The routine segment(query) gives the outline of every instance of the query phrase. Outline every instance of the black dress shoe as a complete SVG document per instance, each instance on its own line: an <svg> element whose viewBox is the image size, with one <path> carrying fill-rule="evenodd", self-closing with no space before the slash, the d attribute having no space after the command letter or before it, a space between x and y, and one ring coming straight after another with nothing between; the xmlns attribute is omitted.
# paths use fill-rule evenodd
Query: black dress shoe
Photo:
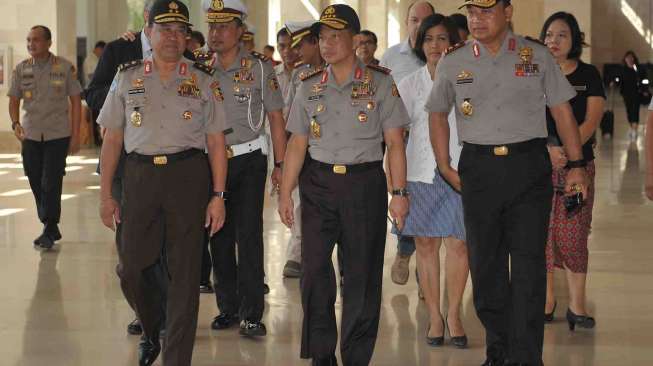
<svg viewBox="0 0 653 366"><path fill-rule="evenodd" d="M552 313L545 313L544 316L544 321L545 323L549 323L553 322L554 318L554 314L557 307L557 302L554 302L554 306L552 311L550 312Z"/></svg>
<svg viewBox="0 0 653 366"><path fill-rule="evenodd" d="M592 317L584 315L577 315L573 313L569 308L566 315L570 331L574 331L576 326L578 326L582 328L591 329L595 327L595 319Z"/></svg>
<svg viewBox="0 0 653 366"><path fill-rule="evenodd" d="M438 337L429 337L428 335L430 331L430 324L428 329L427 331L426 340L426 341L429 346L436 347L442 346L444 343L444 339L445 323L443 319L443 335Z"/></svg>
<svg viewBox="0 0 653 366"><path fill-rule="evenodd" d="M154 363L158 356L161 350L160 342L159 342L158 338L154 340L146 338L143 338L139 344L139 350L138 354L139 358L139 366L150 366Z"/></svg>
<svg viewBox="0 0 653 366"><path fill-rule="evenodd" d="M53 241L56 241L61 240L62 236L58 226L59 225L55 224L53 225L46 225L44 229L44 233L50 237Z"/></svg>
<svg viewBox="0 0 653 366"><path fill-rule="evenodd" d="M238 322L238 315L226 313L222 313L215 317L211 324L211 328L214 330L218 330L225 329L229 328Z"/></svg>
<svg viewBox="0 0 653 366"><path fill-rule="evenodd" d="M506 365L503 360L496 359L492 359L488 358L481 366L502 366Z"/></svg>
<svg viewBox="0 0 653 366"><path fill-rule="evenodd" d="M201 283L200 286L200 293L214 293L214 290L210 281L205 283Z"/></svg>
<svg viewBox="0 0 653 366"><path fill-rule="evenodd" d="M255 337L256 336L265 336L267 333L265 325L261 321L256 322L244 320L240 324L240 329L239 334L243 336Z"/></svg>
<svg viewBox="0 0 653 366"><path fill-rule="evenodd" d="M448 324L448 318L446 319L447 329L448 329L451 340L452 345L457 348L459 349L463 349L467 348L468 343L468 339L466 335L458 336L452 336L451 333L451 329L449 325Z"/></svg>
<svg viewBox="0 0 653 366"><path fill-rule="evenodd" d="M132 321L132 322L128 324L127 329L128 334L133 335L141 335L143 332L142 326L139 319L137 318Z"/></svg>
<svg viewBox="0 0 653 366"><path fill-rule="evenodd" d="M264 283L263 287L264 291L264 295L265 295L269 294L270 290L270 289L268 285Z"/></svg>
<svg viewBox="0 0 653 366"><path fill-rule="evenodd" d="M41 248L47 250L51 249L54 246L54 242L49 236L44 233L35 240L35 244Z"/></svg>
<svg viewBox="0 0 653 366"><path fill-rule="evenodd" d="M320 358L314 358L313 357L311 366L337 366L338 364L335 355L332 355L332 356Z"/></svg>

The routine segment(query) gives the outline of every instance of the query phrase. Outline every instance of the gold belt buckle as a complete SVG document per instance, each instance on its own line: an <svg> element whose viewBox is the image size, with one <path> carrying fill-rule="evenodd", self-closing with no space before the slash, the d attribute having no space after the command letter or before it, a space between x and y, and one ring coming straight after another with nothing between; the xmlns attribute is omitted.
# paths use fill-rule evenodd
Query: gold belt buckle
<svg viewBox="0 0 653 366"><path fill-rule="evenodd" d="M494 147L494 155L499 156L506 156L509 154L509 150L507 146L496 146L498 147Z"/></svg>
<svg viewBox="0 0 653 366"><path fill-rule="evenodd" d="M156 165L166 165L167 163L167 156L155 156L153 159L153 163Z"/></svg>
<svg viewBox="0 0 653 366"><path fill-rule="evenodd" d="M226 148L226 154L228 159L230 159L234 157L234 152L231 146L227 145Z"/></svg>
<svg viewBox="0 0 653 366"><path fill-rule="evenodd" d="M343 175L347 173L347 167L344 165L334 165L333 167L333 171L335 174L339 174Z"/></svg>

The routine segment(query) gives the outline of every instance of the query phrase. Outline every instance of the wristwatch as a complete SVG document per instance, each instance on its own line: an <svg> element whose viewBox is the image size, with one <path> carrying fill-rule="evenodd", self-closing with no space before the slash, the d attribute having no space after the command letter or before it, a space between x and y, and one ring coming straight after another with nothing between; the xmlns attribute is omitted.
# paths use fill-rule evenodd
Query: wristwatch
<svg viewBox="0 0 653 366"><path fill-rule="evenodd" d="M279 161L281 162L275 162L274 164L275 168L282 168L283 166L283 161Z"/></svg>
<svg viewBox="0 0 653 366"><path fill-rule="evenodd" d="M12 122L12 130L16 131L14 130L17 128L15 127L20 126L20 122L16 121L17 122Z"/></svg>
<svg viewBox="0 0 653 366"><path fill-rule="evenodd" d="M408 197L409 195L409 193L407 189L403 188L399 189L395 189L391 191L392 196L397 196Z"/></svg>
<svg viewBox="0 0 653 366"><path fill-rule="evenodd" d="M583 159L579 160L571 161L568 161L567 166L567 167L571 169L578 168L583 168L587 166L587 161Z"/></svg>
<svg viewBox="0 0 653 366"><path fill-rule="evenodd" d="M216 192L214 191L211 196L213 197L217 197L222 199L225 200L227 199L227 192L223 191Z"/></svg>

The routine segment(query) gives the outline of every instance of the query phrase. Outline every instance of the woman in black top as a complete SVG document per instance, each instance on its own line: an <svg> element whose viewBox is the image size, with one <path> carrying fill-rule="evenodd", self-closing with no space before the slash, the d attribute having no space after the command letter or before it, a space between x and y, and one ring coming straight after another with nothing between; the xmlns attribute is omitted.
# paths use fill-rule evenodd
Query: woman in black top
<svg viewBox="0 0 653 366"><path fill-rule="evenodd" d="M637 57L633 51L627 51L624 56L623 61L623 69L621 74L620 87L620 92L623 97L627 112L627 117L631 127L629 134L630 141L637 139L637 135L640 111L640 96L639 94L640 84L645 75Z"/></svg>
<svg viewBox="0 0 653 366"><path fill-rule="evenodd" d="M540 36L556 59L563 72L578 94L570 103L579 126L584 157L588 164L586 168L590 181L584 205L575 211L568 212L565 206L565 193L559 193L554 196L550 221L549 234L546 250L547 264L547 300L545 310L545 320L552 320L556 305L553 284L553 271L555 267L565 269L569 286L570 302L566 317L572 330L576 325L587 328L594 327L594 319L588 316L585 307L585 288L588 260L587 243L591 224L594 195L594 178L595 174L593 149L594 135L602 116L605 102L605 96L601 76L596 68L579 60L582 52L583 43L582 35L575 17L570 13L560 12L552 15L545 23ZM559 190L564 187L567 173L567 159L551 115L547 109L547 118L549 133L549 151L554 169L552 176L554 186Z"/></svg>

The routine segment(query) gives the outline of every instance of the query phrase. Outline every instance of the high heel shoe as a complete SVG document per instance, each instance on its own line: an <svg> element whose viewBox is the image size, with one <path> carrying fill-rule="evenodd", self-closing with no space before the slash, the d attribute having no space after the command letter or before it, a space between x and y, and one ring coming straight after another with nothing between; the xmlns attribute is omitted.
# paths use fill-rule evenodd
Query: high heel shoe
<svg viewBox="0 0 653 366"><path fill-rule="evenodd" d="M438 337L429 337L430 328L430 324L427 331L426 340L427 344L433 347L443 346L444 342L444 337L445 323L443 319L443 335Z"/></svg>
<svg viewBox="0 0 653 366"><path fill-rule="evenodd" d="M566 315L566 316L570 331L574 331L576 325L582 328L590 329L594 328L596 323L594 318L586 315L577 315L573 313L569 308Z"/></svg>
<svg viewBox="0 0 653 366"><path fill-rule="evenodd" d="M553 311L552 309L551 313L545 313L544 316L544 321L545 323L549 323L553 322L554 318L554 314L557 307L557 300L554 304Z"/></svg>
<svg viewBox="0 0 653 366"><path fill-rule="evenodd" d="M450 326L449 328L448 322L448 318L447 316L446 323L448 332L451 339L451 342L456 348L463 349L467 348L468 343L468 339L466 335L458 336L452 336Z"/></svg>

